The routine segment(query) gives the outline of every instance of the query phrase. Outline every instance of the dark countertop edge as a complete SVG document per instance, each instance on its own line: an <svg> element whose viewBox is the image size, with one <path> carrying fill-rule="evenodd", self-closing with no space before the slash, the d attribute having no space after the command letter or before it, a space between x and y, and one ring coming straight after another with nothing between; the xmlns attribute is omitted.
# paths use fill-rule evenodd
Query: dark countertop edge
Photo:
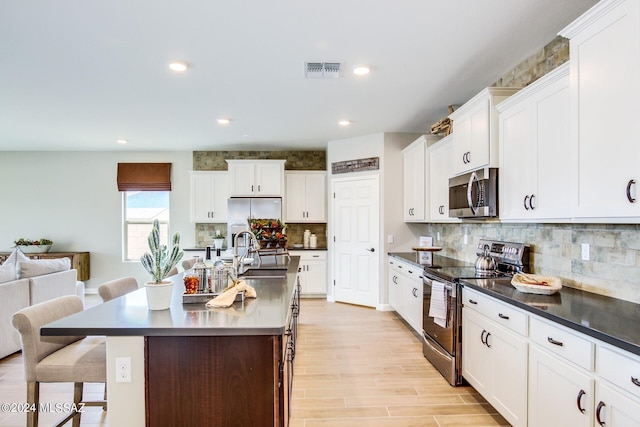
<svg viewBox="0 0 640 427"><path fill-rule="evenodd" d="M415 266L420 268L424 268L425 266L417 261L418 256L416 251L413 252L388 252L387 255L397 259L411 264Z"/></svg>
<svg viewBox="0 0 640 427"><path fill-rule="evenodd" d="M326 251L328 250L327 247L306 248L301 248L287 247L287 250L290 251Z"/></svg>
<svg viewBox="0 0 640 427"><path fill-rule="evenodd" d="M71 336L75 335L84 336L143 336L231 336L246 336L250 335L265 336L282 335L285 331L289 318L288 312L282 325L272 325L257 327L200 327L196 326L190 327L118 327L92 327L80 326L76 329L72 327L61 327L45 325L41 327L40 336ZM300 257L293 256L287 266L286 286L290 289L288 311L295 293ZM263 268L282 268L283 264L267 263ZM276 280L275 278L263 279L253 279L249 280ZM114 303L109 301L104 304ZM83 311L75 314L85 313Z"/></svg>
<svg viewBox="0 0 640 427"><path fill-rule="evenodd" d="M285 331L285 326L280 327L267 327L258 329L248 328L216 328L216 334L210 334L211 328L203 327L175 328L148 328L144 327L138 328L102 328L98 327L94 328L81 328L74 330L67 328L61 328L49 327L41 329L41 336L48 336L79 335L94 335L98 336L103 335L107 337L138 336L142 337L147 336L245 336L249 335L262 336L282 335Z"/></svg>
<svg viewBox="0 0 640 427"><path fill-rule="evenodd" d="M468 283L463 280L461 284L477 291L483 293L524 310L562 325L581 333L627 351L636 355L640 356L640 346L635 344L586 326L552 314L532 306L510 298L498 292Z"/></svg>

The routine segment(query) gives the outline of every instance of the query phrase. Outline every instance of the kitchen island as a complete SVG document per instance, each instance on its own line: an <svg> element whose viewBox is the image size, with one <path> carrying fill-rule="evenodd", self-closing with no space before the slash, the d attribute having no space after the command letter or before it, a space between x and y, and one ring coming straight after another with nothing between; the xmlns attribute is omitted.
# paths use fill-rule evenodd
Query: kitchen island
<svg viewBox="0 0 640 427"><path fill-rule="evenodd" d="M247 283L256 288L257 298L236 302L229 308L206 309L204 303L182 304L183 274L172 276L174 286L171 306L169 310L153 311L147 309L145 288L44 326L41 330L42 336L79 335L106 335L107 345L108 423L115 426L206 425L287 425L299 302L299 290L297 282L299 258L294 256L271 263L263 262L260 269L286 269L282 278L247 278ZM131 366L130 382L123 382L115 368L123 359Z"/></svg>

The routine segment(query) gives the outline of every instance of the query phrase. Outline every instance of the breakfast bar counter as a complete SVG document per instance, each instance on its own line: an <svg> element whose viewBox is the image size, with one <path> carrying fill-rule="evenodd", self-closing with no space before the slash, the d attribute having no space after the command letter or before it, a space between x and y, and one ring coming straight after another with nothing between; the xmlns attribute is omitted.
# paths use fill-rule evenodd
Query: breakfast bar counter
<svg viewBox="0 0 640 427"><path fill-rule="evenodd" d="M144 288L44 326L41 330L42 336L81 335L105 335L107 348L107 378L108 424L115 426L210 425L265 425L284 426L288 424L291 386L299 304L299 289L297 277L299 257L278 257L278 263L263 262L259 269L286 269L282 277L244 279L256 290L257 298L246 298L227 308L206 308L204 303L182 304L183 274L172 276L174 287L170 309L154 311L148 309ZM117 368L124 363L130 366L130 375L122 374Z"/></svg>

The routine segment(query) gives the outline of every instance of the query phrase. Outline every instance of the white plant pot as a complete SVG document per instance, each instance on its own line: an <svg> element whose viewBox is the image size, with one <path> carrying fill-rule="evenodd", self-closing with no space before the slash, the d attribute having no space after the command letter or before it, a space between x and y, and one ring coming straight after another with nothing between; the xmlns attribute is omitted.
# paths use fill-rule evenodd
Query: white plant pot
<svg viewBox="0 0 640 427"><path fill-rule="evenodd" d="M169 308L171 304L173 287L173 282L168 281L158 284L146 282L145 284L148 307L151 310L165 310Z"/></svg>
<svg viewBox="0 0 640 427"><path fill-rule="evenodd" d="M223 244L224 242L224 238L218 238L214 239L214 248L217 249L222 249Z"/></svg>

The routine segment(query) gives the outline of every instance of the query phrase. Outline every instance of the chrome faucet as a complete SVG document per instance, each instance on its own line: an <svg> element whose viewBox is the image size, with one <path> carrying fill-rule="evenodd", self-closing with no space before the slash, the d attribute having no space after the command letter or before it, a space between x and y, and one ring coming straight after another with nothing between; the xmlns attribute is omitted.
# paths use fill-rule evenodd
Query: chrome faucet
<svg viewBox="0 0 640 427"><path fill-rule="evenodd" d="M242 262L245 256L251 251L252 247L251 243L251 239L256 240L254 234L247 230L243 230L235 235L234 244L234 251L233 266L235 270L237 275L242 274L241 269L243 264ZM239 238L244 235L249 236L246 242L246 251L239 257L238 250L238 246Z"/></svg>

